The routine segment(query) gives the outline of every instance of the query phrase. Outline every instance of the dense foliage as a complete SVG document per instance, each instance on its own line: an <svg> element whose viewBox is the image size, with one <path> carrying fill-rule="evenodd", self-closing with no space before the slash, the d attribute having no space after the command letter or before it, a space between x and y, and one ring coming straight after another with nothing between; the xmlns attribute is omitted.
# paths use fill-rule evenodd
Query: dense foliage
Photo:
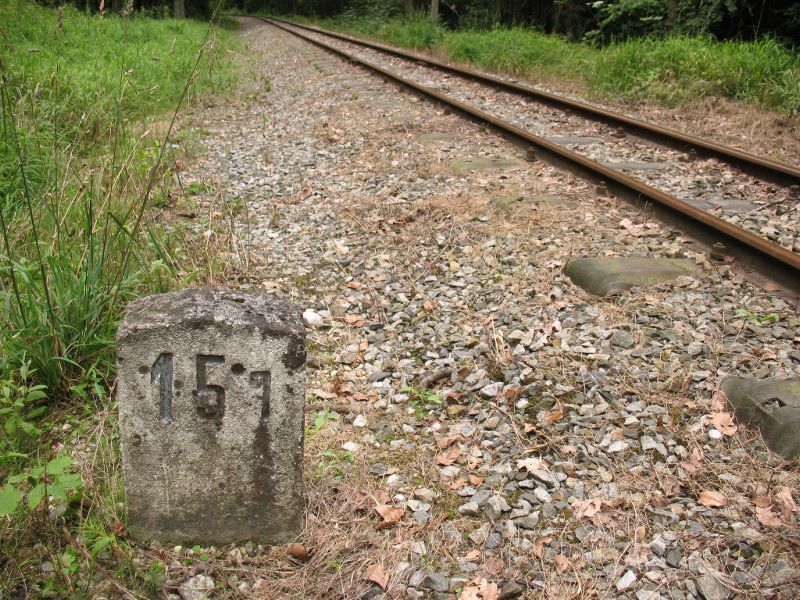
<svg viewBox="0 0 800 600"><path fill-rule="evenodd" d="M754 41L719 41L708 35L666 34L662 36L635 37L605 44L573 43L561 37L522 27L454 30L433 23L427 15L361 18L346 14L315 21L327 27L379 39L395 45L426 50L487 69L534 76L539 81L550 79L560 82L573 82L600 99L645 101L665 105L673 105L711 96L735 99L785 113L800 113L800 57L770 36Z"/></svg>
<svg viewBox="0 0 800 600"><path fill-rule="evenodd" d="M565 35L572 39L586 39L606 42L623 38L653 34L709 34L721 39L754 39L769 34L789 45L795 45L800 37L800 4L794 0L709 0L700 3L695 0L599 0L592 2L585 0L439 0L441 20L450 28L488 28L498 24L508 26L532 26L545 32ZM231 0L239 9L327 17L347 13L360 18L397 16L404 11L427 11L431 0Z"/></svg>

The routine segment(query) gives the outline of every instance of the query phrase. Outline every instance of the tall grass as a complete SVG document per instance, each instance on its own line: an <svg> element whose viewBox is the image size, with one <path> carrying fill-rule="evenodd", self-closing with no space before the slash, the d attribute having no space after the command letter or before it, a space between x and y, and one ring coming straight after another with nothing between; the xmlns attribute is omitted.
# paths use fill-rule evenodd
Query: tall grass
<svg viewBox="0 0 800 600"><path fill-rule="evenodd" d="M800 113L800 56L769 37L755 42L718 41L706 36L681 36L633 39L601 47L568 41L558 36L520 28L496 28L492 30L448 31L419 15L411 19L371 20L334 19L322 22L324 26L374 38L403 47L423 49L484 68L535 78L559 79L584 85L590 92L614 99L646 100L667 105L674 105L709 96L725 97L788 113Z"/></svg>
<svg viewBox="0 0 800 600"><path fill-rule="evenodd" d="M0 380L29 362L37 382L46 385L52 397L62 396L88 380L104 381L113 376L113 343L115 327L127 301L136 295L171 285L170 258L164 253L159 237L147 231L147 200L155 193L166 194L169 183L168 147L164 135L170 124L169 115L184 97L191 102L199 95L224 89L231 83L231 71L214 64L221 58L213 43L206 45L207 25L199 22L92 16L64 8L61 28L55 11L22 2L0 4L0 23L15 23L0 38L2 110L0 117L0 231Z"/></svg>

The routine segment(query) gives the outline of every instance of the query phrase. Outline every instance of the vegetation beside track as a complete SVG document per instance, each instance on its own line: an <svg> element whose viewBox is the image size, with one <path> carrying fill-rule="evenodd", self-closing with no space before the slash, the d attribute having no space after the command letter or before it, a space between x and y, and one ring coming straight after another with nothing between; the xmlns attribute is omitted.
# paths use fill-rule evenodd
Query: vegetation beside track
<svg viewBox="0 0 800 600"><path fill-rule="evenodd" d="M67 7L59 12L26 2L0 3L0 122L0 445L0 597L86 597L93 580L108 579L106 595L115 595L115 585L142 591L160 590L157 565L143 573L132 563L133 551L125 544L113 409L114 335L126 303L137 295L167 289L193 276L186 269L187 239L155 218L153 209L168 203L175 160L173 139L169 136L177 109L229 88L236 75L225 51L234 41L229 31L199 21L91 15Z"/></svg>
<svg viewBox="0 0 800 600"><path fill-rule="evenodd" d="M351 15L315 21L304 19L297 22L314 23L324 27L412 49L423 50L482 68L548 81L563 81L583 86L592 94L615 100L641 100L672 106L709 96L717 96L753 104L784 113L800 113L800 55L791 51L771 38L764 38L754 42L718 41L709 36L675 36L634 38L600 47L585 43L571 42L557 35L546 34L530 29L497 27L489 30L449 30L435 24L425 15L408 18L378 19L355 19Z"/></svg>

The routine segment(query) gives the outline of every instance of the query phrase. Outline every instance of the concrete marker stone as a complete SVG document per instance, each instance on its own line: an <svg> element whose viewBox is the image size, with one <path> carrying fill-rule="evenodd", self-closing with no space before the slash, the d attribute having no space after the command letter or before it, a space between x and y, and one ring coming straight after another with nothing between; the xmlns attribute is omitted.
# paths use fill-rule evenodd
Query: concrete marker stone
<svg viewBox="0 0 800 600"><path fill-rule="evenodd" d="M118 333L118 392L123 473L125 482L129 530L134 537L187 544L220 545L246 540L277 544L291 540L301 530L304 507L302 473L305 378L305 331L299 308L252 293L224 289L200 288L146 297L130 304Z"/></svg>
<svg viewBox="0 0 800 600"><path fill-rule="evenodd" d="M565 274L577 285L592 294L599 296L607 296L625 291L633 286L664 283L683 275L688 275L695 270L695 264L686 259L672 259L641 257L618 257L616 258L585 258L572 260L565 266Z"/></svg>
<svg viewBox="0 0 800 600"><path fill-rule="evenodd" d="M768 447L773 451L787 459L791 459L800 455L800 377L784 380L774 379L758 379L735 376L731 375L723 379L721 384L728 401L739 421L759 428Z"/></svg>

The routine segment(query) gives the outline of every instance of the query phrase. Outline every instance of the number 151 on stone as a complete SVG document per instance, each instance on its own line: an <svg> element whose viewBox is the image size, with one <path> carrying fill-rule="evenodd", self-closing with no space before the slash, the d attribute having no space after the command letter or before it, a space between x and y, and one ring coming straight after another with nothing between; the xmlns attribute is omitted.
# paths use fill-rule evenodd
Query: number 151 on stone
<svg viewBox="0 0 800 600"><path fill-rule="evenodd" d="M130 304L118 334L118 396L123 469L130 532L136 537L177 543L220 544L249 540L265 543L279 543L291 540L302 527L303 503L302 462L305 373L305 343L303 323L299 308L252 294L223 289L204 288L147 297Z"/></svg>

